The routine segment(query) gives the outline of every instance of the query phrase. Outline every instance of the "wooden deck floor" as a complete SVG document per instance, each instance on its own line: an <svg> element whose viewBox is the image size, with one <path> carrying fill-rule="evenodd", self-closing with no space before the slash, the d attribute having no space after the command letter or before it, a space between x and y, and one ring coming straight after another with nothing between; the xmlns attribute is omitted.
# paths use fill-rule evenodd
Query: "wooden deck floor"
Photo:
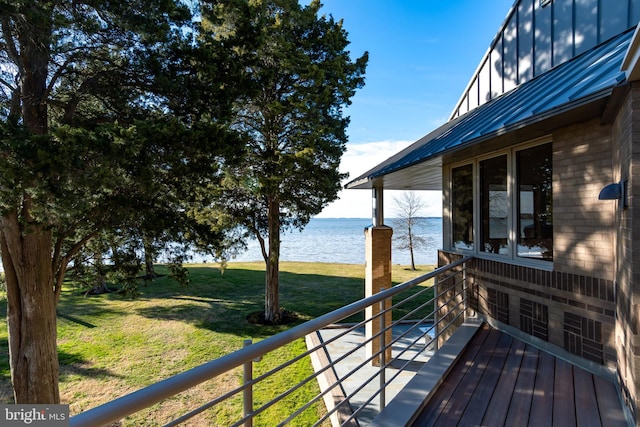
<svg viewBox="0 0 640 427"><path fill-rule="evenodd" d="M414 426L569 426L599 426L614 427L627 426L614 384L499 331L483 325L415 422Z"/></svg>

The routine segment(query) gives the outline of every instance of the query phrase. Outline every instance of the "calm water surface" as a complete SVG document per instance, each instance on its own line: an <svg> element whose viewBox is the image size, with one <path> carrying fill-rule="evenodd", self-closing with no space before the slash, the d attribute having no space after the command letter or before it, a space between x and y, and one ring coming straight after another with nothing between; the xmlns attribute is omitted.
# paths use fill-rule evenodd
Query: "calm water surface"
<svg viewBox="0 0 640 427"><path fill-rule="evenodd" d="M361 264L365 263L364 229L371 225L371 219L353 218L313 218L307 226L301 231L296 230L287 232L282 235L281 252L281 261L298 261ZM416 264L436 264L437 258L437 249L442 247L442 218L425 218L418 234L428 242L414 252ZM258 241L250 241L248 250L231 261L262 261ZM392 263L397 264L408 265L410 261L409 251L396 249L394 244L392 255ZM392 226L394 220L387 220L386 224Z"/></svg>

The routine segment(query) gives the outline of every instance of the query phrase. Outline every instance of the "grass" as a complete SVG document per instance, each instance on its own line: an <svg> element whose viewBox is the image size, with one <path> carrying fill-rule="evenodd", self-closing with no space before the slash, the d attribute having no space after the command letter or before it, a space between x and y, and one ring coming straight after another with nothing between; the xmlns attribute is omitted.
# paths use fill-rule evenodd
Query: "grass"
<svg viewBox="0 0 640 427"><path fill-rule="evenodd" d="M291 327L292 325L264 326L247 323L246 315L264 309L264 263L250 263L231 263L223 274L212 264L191 265L189 269L192 282L188 287L181 287L165 276L140 287L140 295L135 299L126 299L117 294L86 297L71 283L66 284L58 308L58 347L61 370L60 389L62 402L69 404L73 415L241 348L245 339L260 340ZM364 294L364 265L282 262L281 267L281 307L297 314L301 322L318 316L362 298ZM127 419L123 425L162 425L189 408L193 408L238 385L242 375L239 370L217 378ZM311 362L306 358L270 380L266 387L256 387L254 394L256 402L264 402L312 373ZM288 411L284 406L294 407L301 402L306 402L318 392L317 383L313 381L281 405L272 407L257 419L253 425L271 425L276 416ZM240 399L236 399L196 418L193 425L226 425L235 420L242 407ZM6 321L0 324L0 403L12 403L8 358ZM268 355L254 367L256 376L305 351L304 340L300 339ZM401 266L393 266L393 281L397 284L430 271L432 267L420 266L418 271L410 271ZM321 403L306 412L294 425L311 425L325 409ZM1 315L6 313L6 299L2 298L0 305Z"/></svg>

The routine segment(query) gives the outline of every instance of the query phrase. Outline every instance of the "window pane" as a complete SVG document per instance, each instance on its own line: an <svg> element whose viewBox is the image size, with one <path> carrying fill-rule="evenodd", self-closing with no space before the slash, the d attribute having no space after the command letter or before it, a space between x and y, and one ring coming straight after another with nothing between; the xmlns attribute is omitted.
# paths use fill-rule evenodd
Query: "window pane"
<svg viewBox="0 0 640 427"><path fill-rule="evenodd" d="M505 155L480 162L480 178L481 234L481 251L491 253L508 254L508 217L509 207L507 191L507 156Z"/></svg>
<svg viewBox="0 0 640 427"><path fill-rule="evenodd" d="M471 164L452 169L452 213L453 235L453 247L456 249L473 249L473 169Z"/></svg>
<svg viewBox="0 0 640 427"><path fill-rule="evenodd" d="M553 256L552 196L552 158L551 143L520 151L517 154L517 183L518 193L517 197L518 235L517 255L521 257L552 260Z"/></svg>

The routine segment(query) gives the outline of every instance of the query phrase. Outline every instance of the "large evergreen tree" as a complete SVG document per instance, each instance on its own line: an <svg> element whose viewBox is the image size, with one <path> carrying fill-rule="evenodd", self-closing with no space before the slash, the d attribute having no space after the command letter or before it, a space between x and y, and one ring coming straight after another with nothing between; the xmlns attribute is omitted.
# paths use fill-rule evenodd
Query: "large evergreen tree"
<svg viewBox="0 0 640 427"><path fill-rule="evenodd" d="M246 140L243 162L227 169L225 190L218 199L221 204L218 208L232 214L259 241L266 266L265 295L265 321L278 324L281 314L279 303L279 272L280 236L283 229L304 227L312 216L319 213L326 204L336 199L344 176L337 170L347 139L346 130L349 120L343 114L343 107L349 104L356 89L363 86L367 53L353 61L347 48L349 43L345 29L330 16L319 16L320 2L315 0L305 7L296 0L228 0L226 8L212 9L224 18L219 25L228 32L254 33L257 44L248 51L245 71L254 88L250 95L240 99L236 106L235 128Z"/></svg>
<svg viewBox="0 0 640 427"><path fill-rule="evenodd" d="M176 213L187 214L190 202L209 203L200 189L220 179L219 169L234 146L222 122L229 111L228 104L240 87L233 75L236 62L224 56L232 51L212 37L197 39L190 10L180 0L104 0L0 1L0 247L7 288L10 365L16 403L59 403L56 339L56 306L68 263L85 244L105 230L142 229L149 235L153 218L175 218Z"/></svg>

